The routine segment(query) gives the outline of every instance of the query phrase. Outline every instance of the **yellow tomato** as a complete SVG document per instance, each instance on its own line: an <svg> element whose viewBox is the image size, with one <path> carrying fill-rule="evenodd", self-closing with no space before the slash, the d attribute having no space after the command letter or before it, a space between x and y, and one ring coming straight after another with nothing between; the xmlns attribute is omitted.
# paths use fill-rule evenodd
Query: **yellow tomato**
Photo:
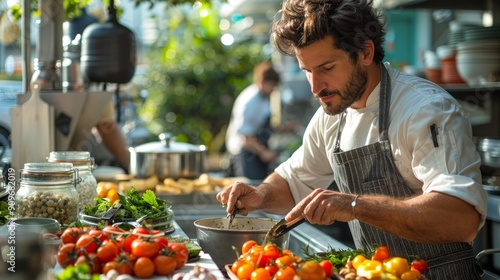
<svg viewBox="0 0 500 280"><path fill-rule="evenodd" d="M307 261L298 269L297 274L301 280L324 280L326 277L326 273L319 263L320 262L314 261Z"/></svg>
<svg viewBox="0 0 500 280"><path fill-rule="evenodd" d="M357 267L366 260L368 259L365 256L361 255L357 255L353 258L352 263L352 264L355 269L359 268Z"/></svg>
<svg viewBox="0 0 500 280"><path fill-rule="evenodd" d="M410 270L409 264L407 259L406 258L398 257L392 257L384 262L384 266L385 270L386 271L400 278L402 274Z"/></svg>
<svg viewBox="0 0 500 280"><path fill-rule="evenodd" d="M369 279L381 279L384 268L382 262L375 260L366 260L362 262L362 263L358 265L357 271L357 275L365 277Z"/></svg>
<svg viewBox="0 0 500 280"><path fill-rule="evenodd" d="M418 280L422 279L422 276L420 272L415 270L410 270L406 272L404 272L401 276L401 280Z"/></svg>

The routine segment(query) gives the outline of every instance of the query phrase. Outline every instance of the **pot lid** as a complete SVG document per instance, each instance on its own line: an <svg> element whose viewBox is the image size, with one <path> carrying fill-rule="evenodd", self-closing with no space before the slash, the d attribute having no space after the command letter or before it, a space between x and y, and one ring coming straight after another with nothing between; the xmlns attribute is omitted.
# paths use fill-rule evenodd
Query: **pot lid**
<svg viewBox="0 0 500 280"><path fill-rule="evenodd" d="M202 152L207 148L203 145L195 145L187 143L175 142L172 134L168 133L163 133L159 135L160 141L143 144L133 148L136 153L179 153Z"/></svg>

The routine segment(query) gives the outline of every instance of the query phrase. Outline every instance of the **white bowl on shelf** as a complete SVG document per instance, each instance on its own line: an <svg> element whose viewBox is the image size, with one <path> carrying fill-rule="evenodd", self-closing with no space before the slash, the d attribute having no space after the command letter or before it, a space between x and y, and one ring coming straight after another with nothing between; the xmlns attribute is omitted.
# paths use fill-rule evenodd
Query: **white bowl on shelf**
<svg viewBox="0 0 500 280"><path fill-rule="evenodd" d="M475 86L480 85L482 81L491 81L491 77L496 73L500 73L500 63L496 60L474 60L463 60L457 61L457 69L460 76L470 86Z"/></svg>

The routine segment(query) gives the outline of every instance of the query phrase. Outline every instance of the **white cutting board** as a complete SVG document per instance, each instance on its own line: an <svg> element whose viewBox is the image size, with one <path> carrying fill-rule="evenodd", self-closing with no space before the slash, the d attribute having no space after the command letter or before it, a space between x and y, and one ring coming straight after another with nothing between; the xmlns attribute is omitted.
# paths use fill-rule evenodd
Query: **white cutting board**
<svg viewBox="0 0 500 280"><path fill-rule="evenodd" d="M31 95L28 100L21 105L11 109L13 123L12 132L12 159L14 168L22 168L24 163L35 162L45 162L50 152L54 150L55 144L54 117L54 108L40 98L39 89L39 85L36 84L31 87Z"/></svg>

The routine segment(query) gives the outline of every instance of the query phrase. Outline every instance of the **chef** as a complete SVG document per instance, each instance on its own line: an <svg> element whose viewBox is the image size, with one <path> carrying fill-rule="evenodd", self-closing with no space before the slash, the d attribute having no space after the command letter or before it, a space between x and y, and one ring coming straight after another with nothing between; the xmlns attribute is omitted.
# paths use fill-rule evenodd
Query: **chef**
<svg viewBox="0 0 500 280"><path fill-rule="evenodd" d="M471 125L457 101L443 89L427 80L402 73L383 62L384 52L382 46L385 34L384 25L371 0L286 0L273 25L272 38L279 51L297 58L300 68L305 72L313 94L321 106L312 118L304 134L302 146L259 185L255 187L238 182L217 194L217 199L227 206L228 213L236 206L243 215L258 209L277 214L285 214L287 222L303 216L311 224L329 225L337 221L348 222L357 248L373 249L377 245L387 245L393 255L410 258L417 255L428 261L429 268L424 276L433 279L480 279L481 270L474 257L471 244L486 218L486 192L482 189L479 157L473 142Z"/></svg>

